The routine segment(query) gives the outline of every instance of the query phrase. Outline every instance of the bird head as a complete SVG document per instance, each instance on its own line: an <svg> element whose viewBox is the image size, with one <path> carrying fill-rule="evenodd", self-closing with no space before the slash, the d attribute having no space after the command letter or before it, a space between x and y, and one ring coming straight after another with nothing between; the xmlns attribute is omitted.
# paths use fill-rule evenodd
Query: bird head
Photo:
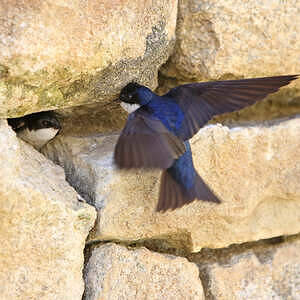
<svg viewBox="0 0 300 300"><path fill-rule="evenodd" d="M154 95L150 89L135 82L132 82L128 84L121 90L120 95L118 100L121 101L121 105L123 109L124 109L129 113L131 113L140 107L149 103Z"/></svg>
<svg viewBox="0 0 300 300"><path fill-rule="evenodd" d="M119 100L121 100L123 102L130 104L141 104L140 101L139 93L138 92L140 88L142 88L143 87L135 82L132 82L128 84L123 88L122 89L120 93Z"/></svg>
<svg viewBox="0 0 300 300"><path fill-rule="evenodd" d="M51 128L58 130L62 129L61 128L60 124L54 113L50 112L38 112L40 113L36 113L26 116L27 118L28 129L31 130L35 130Z"/></svg>
<svg viewBox="0 0 300 300"><path fill-rule="evenodd" d="M57 135L61 128L59 121L56 116L56 114L51 111L41 112L31 114L18 118L12 118L8 119L8 123L16 132L18 137L29 143L37 149L39 150L47 143Z"/></svg>

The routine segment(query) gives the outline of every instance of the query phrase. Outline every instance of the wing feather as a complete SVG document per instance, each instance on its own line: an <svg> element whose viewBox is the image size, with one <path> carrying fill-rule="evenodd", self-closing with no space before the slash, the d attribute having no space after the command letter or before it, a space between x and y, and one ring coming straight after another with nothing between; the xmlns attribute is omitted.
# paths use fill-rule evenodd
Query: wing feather
<svg viewBox="0 0 300 300"><path fill-rule="evenodd" d="M257 78L237 80L218 81L212 82L195 83L178 86L170 90L164 97L171 98L176 101L184 113L185 117L178 134L183 140L189 139L215 115L231 112L241 109L263 99L269 94L278 91L280 87L284 86L297 79L299 75L288 75L286 76L281 76Z"/></svg>
<svg viewBox="0 0 300 300"><path fill-rule="evenodd" d="M185 151L184 143L167 129L160 120L155 118L147 112L144 108L140 108L129 115L127 122L117 142L114 153L115 162L118 167L127 169L132 168L155 168L166 169L170 167L175 159L182 155Z"/></svg>

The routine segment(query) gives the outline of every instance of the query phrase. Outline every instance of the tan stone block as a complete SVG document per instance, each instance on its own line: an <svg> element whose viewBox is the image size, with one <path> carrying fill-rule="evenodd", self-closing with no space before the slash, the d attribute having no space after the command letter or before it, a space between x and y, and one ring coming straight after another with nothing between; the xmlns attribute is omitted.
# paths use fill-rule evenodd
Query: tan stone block
<svg viewBox="0 0 300 300"><path fill-rule="evenodd" d="M237 0L222 1L216 0L180 0L176 36L176 43L175 50L163 73L168 76L188 80L218 79L222 77L234 76L239 77L255 77L298 73L300 68L300 41L298 37L300 33L300 21L299 14L300 4L299 0L283 1L255 0L249 1ZM294 86L300 87L300 81L293 83Z"/></svg>
<svg viewBox="0 0 300 300"><path fill-rule="evenodd" d="M66 182L63 170L51 162L29 145L17 139L14 132L9 128L4 120L0 120L0 217L1 221L0 230L0 299L52 299L58 299L73 300L82 298L83 290L82 268L84 259L83 254L86 236L93 225L96 215L94 208L87 204L78 201L78 195L72 187Z"/></svg>
<svg viewBox="0 0 300 300"><path fill-rule="evenodd" d="M186 259L173 256L155 253L143 248L134 250L130 250L122 246L111 244L107 244L94 249L85 268L85 281L86 285L85 296L84 300L127 299L181 299L195 299L199 300L204 299L203 291L201 282L199 278L199 271L196 265L187 261Z"/></svg>
<svg viewBox="0 0 300 300"><path fill-rule="evenodd" d="M200 201L196 201L180 209L163 213L155 213L160 179L160 171L146 172L142 170L132 171L118 171L113 164L113 149L118 136L95 135L86 137L74 136L59 136L45 147L45 155L64 166L68 181L98 209L98 219L97 224L90 236L90 239L131 241L142 240L158 240L172 247L183 248L195 252L199 251L202 247L221 248L234 243L240 243L296 233L300 231L300 118L294 118L252 126L230 128L220 125L206 126L191 140L191 144L195 166L201 176L223 201L220 205Z"/></svg>
<svg viewBox="0 0 300 300"><path fill-rule="evenodd" d="M218 262L206 265L207 291L211 298L221 300L243 300L262 299L260 300L277 299L294 300L299 299L300 293L300 241L299 238L295 240L271 247L260 249L254 246L253 250L248 250L240 254L234 255L226 262Z"/></svg>
<svg viewBox="0 0 300 300"><path fill-rule="evenodd" d="M122 87L129 81L134 79L146 83L153 88L157 85L157 70L167 59L174 45L177 8L177 0L168 1L164 0L128 1L101 1L97 0L81 1L67 1L55 0L50 2L39 0L33 1L1 1L0 9L0 116L14 116L41 110L45 110L113 99Z"/></svg>

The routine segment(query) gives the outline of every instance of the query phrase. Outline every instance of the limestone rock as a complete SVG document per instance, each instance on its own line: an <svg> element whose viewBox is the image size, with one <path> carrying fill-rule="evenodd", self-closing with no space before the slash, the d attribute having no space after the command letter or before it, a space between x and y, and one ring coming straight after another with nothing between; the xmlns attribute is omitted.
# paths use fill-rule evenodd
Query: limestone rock
<svg viewBox="0 0 300 300"><path fill-rule="evenodd" d="M197 266L183 258L155 253L143 248L135 250L129 250L124 247L113 244L107 244L94 249L85 268L85 281L86 285L85 296L84 300L113 299L181 299L195 299L199 300L204 299L203 291L201 282L199 278L199 272Z"/></svg>
<svg viewBox="0 0 300 300"><path fill-rule="evenodd" d="M102 101L102 103L112 99L126 83L134 79L153 87L156 87L157 71L160 65L166 61L174 45L177 8L177 0L133 1L101 1L97 0L83 1L64 1L56 0L49 2L39 0L22 2L10 1L2 1L0 7L0 117L23 115L31 112L71 106Z"/></svg>
<svg viewBox="0 0 300 300"><path fill-rule="evenodd" d="M252 1L234 0L225 1L213 0L180 0L176 36L176 44L174 53L162 72L167 76L185 80L192 80L215 79L230 77L254 77L298 73L300 68L300 41L298 37L300 33L300 20L299 16L300 2L296 0L286 1L256 0ZM300 87L300 80L292 85Z"/></svg>
<svg viewBox="0 0 300 300"><path fill-rule="evenodd" d="M300 242L299 238L281 244L267 247L255 247L237 255L233 255L228 259L210 264L201 267L205 271L206 285L206 294L209 299L228 300L226 299L239 300L252 300L260 299L264 300L273 299L299 299L300 291Z"/></svg>
<svg viewBox="0 0 300 300"><path fill-rule="evenodd" d="M112 156L117 135L97 135L85 137L60 135L44 149L44 153L54 161L64 166L68 180L87 200L95 205L98 210L98 223L89 238L99 240L120 240L124 241L157 240L170 246L197 252L203 247L220 248L231 244L257 240L282 235L294 234L300 232L300 187L299 183L300 173L300 117L252 126L230 128L219 125L206 126L191 140L191 144L195 166L200 175L222 200L220 205L200 201L196 201L180 209L156 214L155 209L158 197L160 171L146 172L142 170L132 171L119 171L114 167Z"/></svg>
<svg viewBox="0 0 300 300"><path fill-rule="evenodd" d="M96 215L94 208L85 203L77 202L78 195L72 187L66 182L63 170L51 162L29 145L16 138L15 134L8 126L4 120L0 120L0 208L0 217L1 221L0 232L0 299L64 299L68 300L81 299L84 290L82 277L83 259L83 253L86 237L94 222Z"/></svg>

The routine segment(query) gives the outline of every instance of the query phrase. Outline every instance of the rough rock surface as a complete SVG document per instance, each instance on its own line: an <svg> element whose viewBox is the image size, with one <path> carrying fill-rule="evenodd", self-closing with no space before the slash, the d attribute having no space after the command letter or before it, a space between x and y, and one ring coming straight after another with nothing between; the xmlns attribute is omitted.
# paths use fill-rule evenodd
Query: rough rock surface
<svg viewBox="0 0 300 300"><path fill-rule="evenodd" d="M298 73L300 66L300 42L299 37L300 20L299 16L300 4L298 0L285 1L277 0L271 1L267 0L239 1L231 0L227 1L211 0L180 0L176 36L176 44L174 53L162 72L167 76L185 80L195 80L225 78L229 76L246 77L269 75ZM300 87L300 80L293 84Z"/></svg>
<svg viewBox="0 0 300 300"><path fill-rule="evenodd" d="M223 204L217 205L196 200L191 204L175 211L170 211L163 214L154 212L158 197L159 179L159 171L146 172L142 171L117 171L113 165L112 154L117 137L100 135L87 137L71 136L59 136L44 149L44 154L65 167L68 181L98 209L98 222L94 231L90 236L91 239L132 241L137 240L159 240L173 247L182 248L195 252L204 247L218 248L232 244L297 233L300 229L300 187L299 183L300 173L300 118L295 118L246 127L228 128L220 125L208 126L202 129L191 141L195 165L199 173L221 199Z"/></svg>
<svg viewBox="0 0 300 300"><path fill-rule="evenodd" d="M199 278L199 271L196 265L187 261L185 258L181 258L169 255L165 255L152 252L144 248L133 250L129 250L125 247L113 244L107 244L93 250L91 255L85 268L85 276L86 287L84 300L113 299L161 299L195 299L199 300L204 299L203 291L201 282Z"/></svg>
<svg viewBox="0 0 300 300"><path fill-rule="evenodd" d="M300 241L299 236L290 238L285 242L280 244L266 245L263 242L258 245L251 245L251 248L236 254L235 255L236 247L229 247L232 249L226 249L230 253L224 254L225 250L211 251L221 253L210 253L210 260L214 260L214 262L208 261L205 264L203 261L199 263L201 278L205 278L205 285L206 299L231 300L261 299L263 300L276 299L280 300L287 299L294 300L299 299L300 291Z"/></svg>
<svg viewBox="0 0 300 300"><path fill-rule="evenodd" d="M0 120L0 208L0 217L1 221L0 232L0 299L64 299L68 300L81 299L84 290L82 277L83 259L83 252L86 237L94 222L96 215L94 208L87 204L78 202L78 195L72 187L66 182L63 170L54 164L30 146L16 138L15 133L7 126L6 121Z"/></svg>
<svg viewBox="0 0 300 300"><path fill-rule="evenodd" d="M49 1L2 1L0 5L0 117L23 115L35 111L72 106L87 103L111 100L126 83L134 79L147 84L152 87L156 87L157 71L160 65L166 61L174 45L177 8L177 0L134 1L130 0L104 1L97 0L68 2L59 0Z"/></svg>

